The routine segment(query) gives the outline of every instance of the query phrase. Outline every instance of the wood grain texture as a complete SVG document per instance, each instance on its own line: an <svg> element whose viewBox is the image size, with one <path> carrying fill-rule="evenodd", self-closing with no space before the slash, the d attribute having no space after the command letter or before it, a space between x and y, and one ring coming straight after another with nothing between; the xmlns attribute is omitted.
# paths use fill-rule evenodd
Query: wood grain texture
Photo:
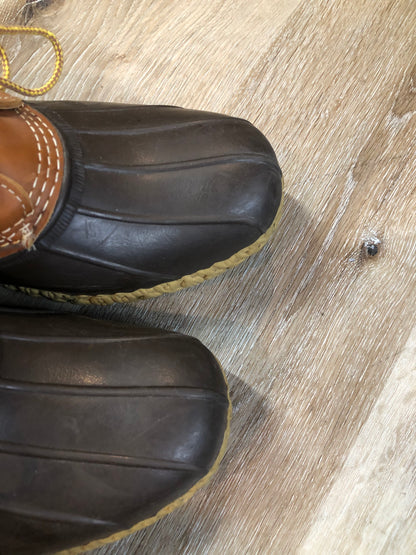
<svg viewBox="0 0 416 555"><path fill-rule="evenodd" d="M88 1L58 0L36 13L30 23L47 27L58 34L66 54L65 74L48 97L173 104L229 113L251 120L266 134L274 146L286 178L286 204L280 228L263 252L221 277L190 290L133 305L104 308L68 307L3 291L0 302L22 306L45 306L148 326L158 326L197 336L218 356L229 376L234 410L229 451L216 478L187 505L149 529L93 552L97 554L320 553L416 553L416 365L415 277L416 67L416 13L414 0L325 1L217 0L205 4L197 0ZM51 59L47 46L23 40L9 43L19 82L34 84L46 76ZM18 22L24 1L7 1L0 9L0 15ZM370 258L364 249L366 241L378 241L380 253Z"/></svg>

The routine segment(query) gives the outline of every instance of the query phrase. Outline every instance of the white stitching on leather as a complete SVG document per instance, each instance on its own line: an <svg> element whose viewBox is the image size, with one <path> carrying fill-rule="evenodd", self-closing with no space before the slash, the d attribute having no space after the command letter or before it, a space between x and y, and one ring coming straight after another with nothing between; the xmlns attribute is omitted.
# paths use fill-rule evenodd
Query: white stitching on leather
<svg viewBox="0 0 416 555"><path fill-rule="evenodd" d="M28 213L25 205L22 198L14 190L4 183L0 183L0 187L4 189L17 199L21 206L24 212L24 216L11 226L1 231L0 232L0 236L2 237L2 241L0 241L0 246L5 243L9 244L12 243L13 238L16 234L16 232L10 233L10 235L6 235L10 232L16 227L20 225L24 222L25 218L33 213L33 210Z"/></svg>
<svg viewBox="0 0 416 555"><path fill-rule="evenodd" d="M30 106L25 106L16 110L31 130L35 138L38 162L35 178L29 193L29 199L36 191L43 164L41 138L46 148L46 174L42 186L35 204L35 209L39 205L41 198L47 187L51 175L52 161L50 140L52 141L56 157L55 172L53 180L53 184L43 207L36 220L33 225L34 231L48 207L59 180L61 167L61 155L57 141L53 133L37 114L32 112ZM25 213L25 217L20 220L6 230L0 233L3 238L0 242L0 246L4 245L6 241L10 242L11 239L16 236L19 230L12 233L7 237L3 233L8 233L24 222L25 218L33 213L33 209L29 214ZM45 129L49 136L45 133Z"/></svg>
<svg viewBox="0 0 416 555"><path fill-rule="evenodd" d="M28 126L34 135L37 149L37 154L38 162L35 179L29 192L29 197L31 198L33 193L36 188L39 177L42 170L42 153L41 142L35 128L31 124L27 117L25 111L27 106L23 106L21 109L17 110L18 113L22 118Z"/></svg>
<svg viewBox="0 0 416 555"><path fill-rule="evenodd" d="M20 203L23 209L24 215L26 218L27 214L27 209L23 201L22 197L17 194L12 188L4 183L0 183L0 187L6 190L16 198Z"/></svg>
<svg viewBox="0 0 416 555"><path fill-rule="evenodd" d="M55 148L55 152L57 163L56 162L55 174L52 187L46 200L45 205L35 221L34 226L36 226L39 222L47 208L56 188L57 183L59 179L60 161L61 156L57 142L52 132L38 116L30 113L29 115L32 121L38 128L44 138L47 150L47 159L48 163L45 183L40 194L45 190L47 181L50 177L51 172L50 169L52 164L51 161L52 160L50 152L51 152L47 137L42 127L48 132ZM40 195L37 200L37 204L39 203Z"/></svg>
<svg viewBox="0 0 416 555"><path fill-rule="evenodd" d="M11 231L17 226L24 222L24 217L21 218L15 223L11 226L1 232L3 234L5 234ZM14 234L10 235L13 236L13 235Z"/></svg>
<svg viewBox="0 0 416 555"><path fill-rule="evenodd" d="M0 233L3 236L4 240L0 242L0 246L2 246L4 242L10 243L17 234L19 230L17 231L12 231L16 228L21 225L25 223L25 219L26 218L22 217L14 224ZM28 216L32 214L33 212L32 210L28 215ZM8 233L10 234L6 236L7 232Z"/></svg>

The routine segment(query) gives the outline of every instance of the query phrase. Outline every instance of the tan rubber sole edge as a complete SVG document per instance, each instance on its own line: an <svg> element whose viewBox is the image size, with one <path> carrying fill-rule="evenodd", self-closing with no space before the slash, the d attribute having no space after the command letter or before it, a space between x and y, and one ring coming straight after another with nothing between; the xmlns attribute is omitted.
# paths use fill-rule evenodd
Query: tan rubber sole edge
<svg viewBox="0 0 416 555"><path fill-rule="evenodd" d="M171 503L159 510L157 514L136 524L130 528L101 539L90 542L86 544L56 553L56 555L74 555L88 551L119 540L131 534L141 530L155 523L186 503L199 490L207 484L218 469L221 462L225 454L230 433L230 427L232 412L232 406L229 391L228 381L221 364L217 361L222 371L227 388L228 409L227 416L227 422L222 444L218 455L213 465L207 474L202 478L184 494Z"/></svg>
<svg viewBox="0 0 416 555"><path fill-rule="evenodd" d="M69 302L75 304L109 305L117 302L122 303L134 302L138 300L156 297L166 293L171 293L196 285L213 278L238 265L249 257L262 249L275 230L280 220L283 208L283 196L278 210L274 220L271 225L264 234L259 237L255 242L239 251L226 260L217 262L210 267L182 277L176 280L159 284L151 288L142 288L132 292L108 294L86 295L84 294L76 295L20 286L8 285L3 285L10 289L28 294L32 296L41 296L57 302Z"/></svg>

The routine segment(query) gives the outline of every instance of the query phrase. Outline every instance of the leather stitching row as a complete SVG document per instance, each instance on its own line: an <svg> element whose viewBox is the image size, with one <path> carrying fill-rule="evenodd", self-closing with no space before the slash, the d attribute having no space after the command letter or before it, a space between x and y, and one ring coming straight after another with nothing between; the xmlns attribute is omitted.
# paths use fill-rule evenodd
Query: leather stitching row
<svg viewBox="0 0 416 555"><path fill-rule="evenodd" d="M22 109L15 110L20 115L32 132L36 141L38 163L35 178L29 193L29 198L32 198L38 188L39 178L44 165L44 161L42 155L42 141L46 150L46 174L35 203L35 211L38 206L51 178L51 167L53 166L50 142L52 142L54 152L56 159L56 165L51 189L41 211L34 222L33 226L34 230L39 223L48 207L57 186L59 180L61 165L61 156L57 141L52 132L39 117L31 112L30 107L26 106ZM15 236L20 230L12 231L17 227L23 224L28 215L32 215L33 211L27 214L12 226L0 233L3 239L0 243L0 247L12 243ZM11 232L8 236L4 234ZM20 242L15 240L16 243ZM48 133L48 137L45 131Z"/></svg>
<svg viewBox="0 0 416 555"><path fill-rule="evenodd" d="M36 143L38 163L35 178L32 184L31 190L29 192L29 197L32 198L33 193L36 188L38 180L42 170L43 161L42 158L42 151L41 142L36 130L31 124L24 112L24 108L18 110L18 114L25 122L28 126L32 132L35 138L35 143Z"/></svg>
<svg viewBox="0 0 416 555"><path fill-rule="evenodd" d="M32 184L32 186L29 192L29 198L31 199L34 191L36 190L37 183L42 170L43 163L42 156L42 148L40 139L38 134L35 128L31 124L23 111L27 107L16 109L16 112L25 122L33 133L35 140L37 151L37 157L38 161L35 178ZM4 241L0 242L0 246L4 246L6 244L15 244L19 243L19 240L14 238L20 230L12 231L24 224L24 218L22 218L12 226L2 233L13 232L6 237ZM35 209L37 205L36 203Z"/></svg>
<svg viewBox="0 0 416 555"><path fill-rule="evenodd" d="M15 197L21 205L24 213L24 217L28 216L27 215L27 209L23 201L22 197L17 194L12 188L7 185L3 183L0 183L0 187L8 191L11 195ZM3 230L3 233L7 231L8 230Z"/></svg>
<svg viewBox="0 0 416 555"><path fill-rule="evenodd" d="M53 144L56 161L55 174L53 178L53 184L41 212L38 216L34 224L35 227L39 222L47 209L58 183L60 174L61 164L61 156L57 142L52 132L39 117L31 113L28 108L28 113L27 115L42 135L47 151L47 161L46 176L35 204L36 208L38 206L41 199L41 195L44 193L47 186L50 181L52 162L51 150L45 130L49 135L49 140L51 140Z"/></svg>
<svg viewBox="0 0 416 555"><path fill-rule="evenodd" d="M16 234L13 230L24 223L25 219L33 213L33 210L28 213L25 205L21 196L18 195L14 190L4 183L0 183L0 187L6 190L17 199L21 206L25 215L21 218L11 226L1 231L0 234L3 240L0 242L0 246L4 244L14 244L13 239L14 235Z"/></svg>

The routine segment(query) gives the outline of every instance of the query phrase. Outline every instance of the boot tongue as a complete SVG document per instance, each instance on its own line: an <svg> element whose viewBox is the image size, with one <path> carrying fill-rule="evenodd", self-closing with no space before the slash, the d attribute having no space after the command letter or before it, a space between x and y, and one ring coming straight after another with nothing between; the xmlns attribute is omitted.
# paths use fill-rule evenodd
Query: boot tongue
<svg viewBox="0 0 416 555"><path fill-rule="evenodd" d="M31 247L50 219L58 199L63 179L64 169L64 151L60 137L56 129L45 117L32 107L25 104L19 99L0 91L0 259Z"/></svg>

